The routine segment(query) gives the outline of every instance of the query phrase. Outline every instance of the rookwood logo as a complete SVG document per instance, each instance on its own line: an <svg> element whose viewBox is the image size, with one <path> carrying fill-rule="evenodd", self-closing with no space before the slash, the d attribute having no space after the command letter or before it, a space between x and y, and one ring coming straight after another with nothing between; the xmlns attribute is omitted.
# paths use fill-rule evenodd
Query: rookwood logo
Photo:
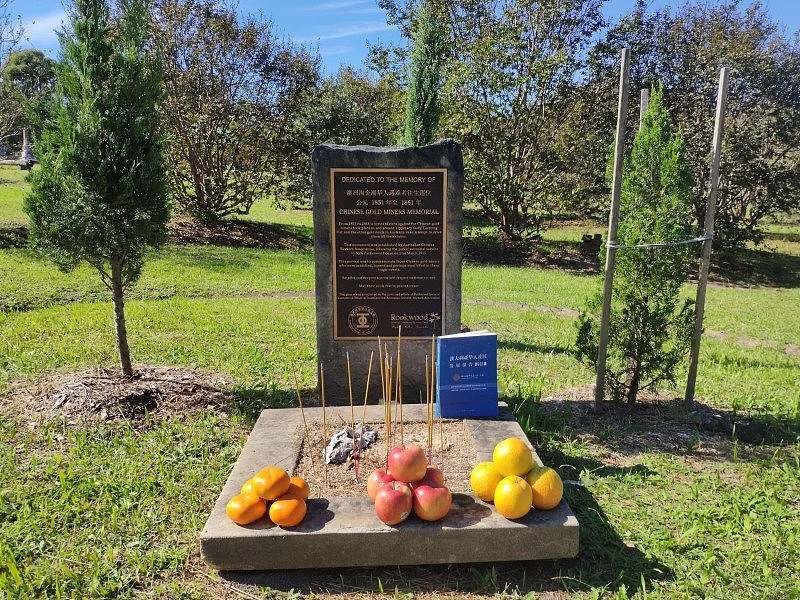
<svg viewBox="0 0 800 600"><path fill-rule="evenodd" d="M351 310L348 316L348 325L351 331L358 335L364 336L368 335L374 331L378 324L378 317L376 313L371 307L365 306L358 306Z"/></svg>
<svg viewBox="0 0 800 600"><path fill-rule="evenodd" d="M416 314L410 313L391 313L390 318L392 325L433 325L442 319L438 312L431 312L429 313Z"/></svg>

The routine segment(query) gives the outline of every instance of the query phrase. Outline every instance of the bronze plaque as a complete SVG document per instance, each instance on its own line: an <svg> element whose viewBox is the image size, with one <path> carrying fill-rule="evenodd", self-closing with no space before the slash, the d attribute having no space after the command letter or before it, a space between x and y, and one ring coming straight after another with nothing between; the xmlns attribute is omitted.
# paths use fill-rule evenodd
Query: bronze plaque
<svg viewBox="0 0 800 600"><path fill-rule="evenodd" d="M447 180L447 169L331 169L331 187L333 274L334 339L368 339L396 336L423 338L442 334L445 303L444 271L445 263L445 215Z"/></svg>

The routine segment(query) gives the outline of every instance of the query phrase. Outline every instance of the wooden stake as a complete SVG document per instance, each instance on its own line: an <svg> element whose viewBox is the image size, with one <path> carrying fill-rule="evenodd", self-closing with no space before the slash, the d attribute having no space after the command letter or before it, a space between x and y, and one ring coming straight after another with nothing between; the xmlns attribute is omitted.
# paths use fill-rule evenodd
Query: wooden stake
<svg viewBox="0 0 800 600"><path fill-rule="evenodd" d="M622 182L625 134L626 127L629 84L630 49L624 47L621 52L620 82L616 134L614 168L613 172L611 206L609 216L606 259L604 275L604 288L596 368L595 399L596 408L600 408L604 395L606 364L615 262L617 228L619 217L619 203Z"/></svg>
<svg viewBox="0 0 800 600"><path fill-rule="evenodd" d="M312 469L316 473L316 469L314 459L314 452L311 443L308 426L305 415L297 378L297 374L293 364L293 374L296 392L303 422L307 449L311 461Z"/></svg>
<svg viewBox="0 0 800 600"><path fill-rule="evenodd" d="M728 67L723 67L720 72L714 132L712 142L712 154L710 176L710 187L707 202L704 226L704 234L706 239L703 243L702 254L696 300L695 317L692 348L690 354L690 362L685 393L685 402L690 403L694 398L700 346L703 327L704 309L714 227L716 203L719 181L719 169L721 158L721 150L728 91Z"/></svg>

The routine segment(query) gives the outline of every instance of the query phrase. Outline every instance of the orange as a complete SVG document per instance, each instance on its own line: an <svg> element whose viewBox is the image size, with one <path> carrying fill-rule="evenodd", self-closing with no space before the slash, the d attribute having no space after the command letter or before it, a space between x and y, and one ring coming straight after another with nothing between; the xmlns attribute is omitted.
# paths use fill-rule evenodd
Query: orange
<svg viewBox="0 0 800 600"><path fill-rule="evenodd" d="M240 494L252 494L257 495L253 487L253 482L252 478L243 484L243 485L241 489Z"/></svg>
<svg viewBox="0 0 800 600"><path fill-rule="evenodd" d="M509 519L517 519L523 517L530 511L532 503L532 490L529 484L521 477L515 475L511 475L503 478L497 486L494 496L494 504L499 514Z"/></svg>
<svg viewBox="0 0 800 600"><path fill-rule="evenodd" d="M310 489L308 484L305 480L298 476L294 476L290 478L290 484L288 489L281 497L285 497L289 496L297 499L307 500L310 494Z"/></svg>
<svg viewBox="0 0 800 600"><path fill-rule="evenodd" d="M477 464L472 470L470 476L470 486L472 491L482 500L489 502L493 501L496 487L503 478L493 462L486 461Z"/></svg>
<svg viewBox="0 0 800 600"><path fill-rule="evenodd" d="M493 460L498 471L504 476L514 475L522 477L532 469L535 465L531 449L520 439L513 437L504 440L496 445L493 452Z"/></svg>
<svg viewBox="0 0 800 600"><path fill-rule="evenodd" d="M532 489L532 503L535 508L544 510L548 510L557 506L561 500L563 495L563 484L561 478L555 470L549 467L541 466L536 466L524 477Z"/></svg>
<svg viewBox="0 0 800 600"><path fill-rule="evenodd" d="M306 502L302 499L282 496L273 502L269 508L269 516L274 524L284 527L292 527L300 523L305 516L307 511Z"/></svg>
<svg viewBox="0 0 800 600"><path fill-rule="evenodd" d="M258 496L267 500L273 500L286 493L290 485L290 477L286 471L279 467L270 466L263 469L253 476L252 481L252 488Z"/></svg>
<svg viewBox="0 0 800 600"><path fill-rule="evenodd" d="M266 501L254 494L240 494L231 498L226 505L226 513L231 520L240 525L247 525L263 517L266 512Z"/></svg>

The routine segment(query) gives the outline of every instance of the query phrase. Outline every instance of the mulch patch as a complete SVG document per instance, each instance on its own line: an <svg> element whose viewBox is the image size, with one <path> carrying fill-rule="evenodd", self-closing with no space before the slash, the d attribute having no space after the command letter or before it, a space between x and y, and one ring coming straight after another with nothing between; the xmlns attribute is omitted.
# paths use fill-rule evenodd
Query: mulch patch
<svg viewBox="0 0 800 600"><path fill-rule="evenodd" d="M9 392L0 397L0 411L24 421L34 422L56 418L60 418L73 425L109 421L143 421L147 417L154 420L182 419L189 415L211 409L223 412L230 401L228 390L232 381L219 375L203 373L193 369L180 367L140 365L134 368L135 377L125 377L119 368L96 367L72 373L45 373L33 380L14 381Z"/></svg>

